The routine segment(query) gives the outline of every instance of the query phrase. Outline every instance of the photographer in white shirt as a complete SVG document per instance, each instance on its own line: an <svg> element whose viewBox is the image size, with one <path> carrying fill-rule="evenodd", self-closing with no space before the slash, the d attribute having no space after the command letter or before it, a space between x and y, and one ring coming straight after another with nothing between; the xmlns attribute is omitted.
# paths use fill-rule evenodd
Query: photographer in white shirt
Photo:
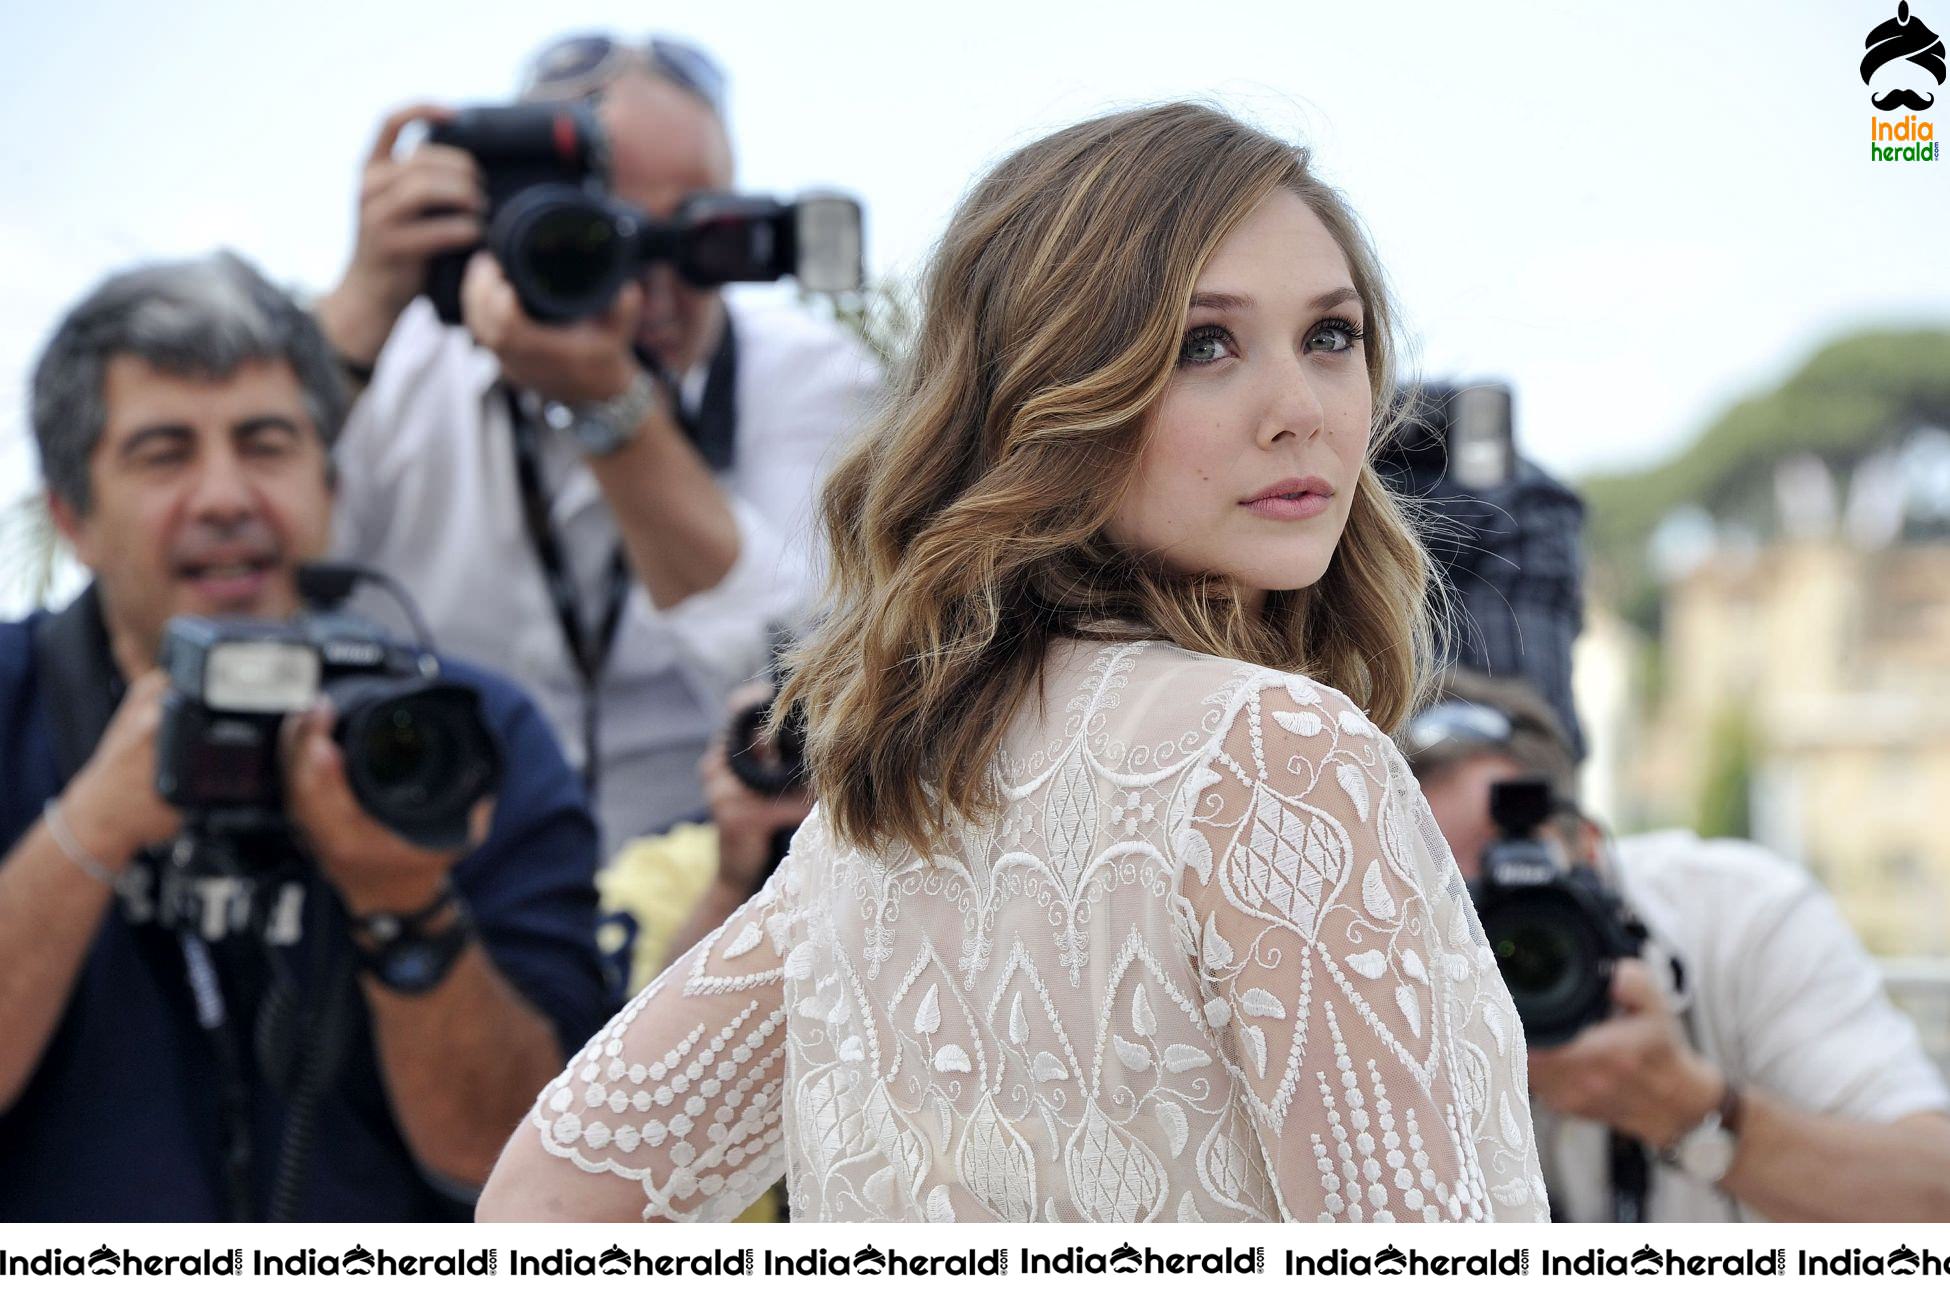
<svg viewBox="0 0 1950 1297"><path fill-rule="evenodd" d="M1650 934L1644 958L1619 960L1610 986L1614 1012L1557 1047L1529 1049L1529 1077L1540 1155L1555 1219L1610 1220L1609 1131L1621 1132L1644 1145L1649 1163L1644 1219L1671 1222L1770 1220L1950 1220L1950 1091L1922 1049L1913 1024L1889 1002L1876 968L1829 898L1803 870L1746 841L1701 839L1682 829L1611 841L1573 806L1576 764L1547 705L1525 685L1456 671L1446 682L1443 699L1408 726L1404 751L1465 878L1475 881L1498 830L1490 817L1490 788L1504 779L1543 778L1565 811L1542 828L1574 863L1593 864Z"/></svg>
<svg viewBox="0 0 1950 1297"><path fill-rule="evenodd" d="M522 680L543 707L572 761L593 785L607 856L624 840L706 812L696 765L725 714L728 691L765 667L769 627L795 621L812 593L810 503L834 444L871 403L879 375L865 350L835 327L789 307L757 308L688 283L662 263L625 288L606 314L563 325L530 320L492 256L475 254L460 292L465 329L443 326L422 292L429 258L480 242L484 204L479 166L467 152L431 143L395 158L402 130L447 114L417 105L386 120L364 170L357 249L339 285L318 304L318 315L351 376L369 381L340 442L336 549L397 576L419 600L443 649L470 656ZM591 101L609 143L609 181L619 199L664 217L690 194L734 187L722 74L702 51L661 36L633 46L598 35L555 41L533 60L524 99ZM543 400L578 409L632 407L616 445L595 450L539 416ZM714 465L685 428L732 420L729 462ZM538 490L526 492L514 445L516 419L532 420ZM543 515L555 562L536 538L536 513Z"/></svg>

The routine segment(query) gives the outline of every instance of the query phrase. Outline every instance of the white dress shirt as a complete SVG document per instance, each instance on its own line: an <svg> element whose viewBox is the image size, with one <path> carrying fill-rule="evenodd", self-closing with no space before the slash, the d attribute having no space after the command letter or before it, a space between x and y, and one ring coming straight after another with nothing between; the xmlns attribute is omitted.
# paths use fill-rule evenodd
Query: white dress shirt
<svg viewBox="0 0 1950 1297"><path fill-rule="evenodd" d="M878 372L867 352L839 329L789 305L731 300L725 300L737 341L735 460L717 479L730 500L739 531L739 556L719 585L660 610L637 583L632 584L599 691L600 784L597 809L607 858L624 840L706 812L696 766L712 733L725 722L728 691L765 668L769 625L797 621L814 592L816 492L845 435L861 421L877 389ZM584 768L584 692L523 519L509 413L495 357L459 328L443 326L423 299L400 318L334 452L340 475L335 524L335 553L380 569L402 582L420 606L441 650L511 675L533 693L574 766ZM586 625L602 616L609 560L620 538L608 505L568 432L543 431L542 475ZM398 627L383 601L363 598L358 609ZM689 405L704 385L702 365L682 382Z"/></svg>

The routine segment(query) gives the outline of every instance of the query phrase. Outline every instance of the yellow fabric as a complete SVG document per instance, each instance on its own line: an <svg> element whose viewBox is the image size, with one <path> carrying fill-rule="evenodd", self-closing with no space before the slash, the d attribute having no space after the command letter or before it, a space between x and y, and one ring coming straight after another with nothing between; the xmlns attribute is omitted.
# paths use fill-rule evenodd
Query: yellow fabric
<svg viewBox="0 0 1950 1297"><path fill-rule="evenodd" d="M684 952L668 949L716 877L718 852L716 827L682 823L665 834L630 840L597 876L601 912L606 915L628 915L635 920L636 933L630 957L629 994L634 995L660 972L671 957ZM735 1219L740 1223L777 1223L782 1219L776 1193L766 1193ZM628 937L623 927L605 924L598 932L605 956L613 954Z"/></svg>
<svg viewBox="0 0 1950 1297"><path fill-rule="evenodd" d="M710 825L680 824L666 834L630 840L597 877L602 913L629 915L635 919L637 929L630 961L629 992L632 996L660 972L671 955L682 953L667 949L715 878L717 863L717 829ZM603 932L604 954L611 954L624 937L612 926Z"/></svg>

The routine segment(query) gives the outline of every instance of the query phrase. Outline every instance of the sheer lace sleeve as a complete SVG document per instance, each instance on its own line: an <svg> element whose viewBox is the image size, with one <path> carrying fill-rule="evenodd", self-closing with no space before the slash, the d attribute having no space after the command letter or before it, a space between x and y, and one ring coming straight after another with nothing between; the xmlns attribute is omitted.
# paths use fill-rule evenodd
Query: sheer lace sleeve
<svg viewBox="0 0 1950 1297"><path fill-rule="evenodd" d="M532 1117L543 1148L583 1171L637 1182L644 1197L643 1218L714 1222L734 1219L785 1171L780 1112L787 1050L783 985L799 884L798 859L789 855L760 892L646 987L591 1039L540 1096Z"/></svg>
<svg viewBox="0 0 1950 1297"><path fill-rule="evenodd" d="M1522 1033L1452 859L1395 746L1344 696L1295 676L1274 676L1250 686L1210 763L1195 775L1179 845L1181 914L1210 1025L1226 1066L1250 1093L1250 1115L1283 1217L1329 1221L1543 1219L1546 1209L1529 1117Z"/></svg>

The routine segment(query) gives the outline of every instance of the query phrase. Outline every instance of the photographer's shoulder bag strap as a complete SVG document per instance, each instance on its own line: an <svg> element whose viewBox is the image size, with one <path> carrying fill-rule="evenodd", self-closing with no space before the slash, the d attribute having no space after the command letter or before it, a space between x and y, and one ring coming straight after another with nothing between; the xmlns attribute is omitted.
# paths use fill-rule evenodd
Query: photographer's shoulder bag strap
<svg viewBox="0 0 1950 1297"><path fill-rule="evenodd" d="M583 691L584 788L592 803L598 795L600 779L599 717L598 696L600 681L615 644L632 579L622 545L613 549L607 569L603 606L593 637L588 633L579 595L551 515L551 494L543 481L539 430L512 389L502 388L509 414L524 528L543 571L550 601ZM650 358L640 356L672 396L674 413L680 426L714 472L729 469L735 458L737 343L728 309L724 314L720 340L710 362L699 408L694 414L685 407L678 386Z"/></svg>
<svg viewBox="0 0 1950 1297"><path fill-rule="evenodd" d="M65 787L86 762L105 731L123 694L123 686L113 662L96 588L91 584L66 608L42 619L35 627L36 672L42 683L42 701L52 734L61 786Z"/></svg>

